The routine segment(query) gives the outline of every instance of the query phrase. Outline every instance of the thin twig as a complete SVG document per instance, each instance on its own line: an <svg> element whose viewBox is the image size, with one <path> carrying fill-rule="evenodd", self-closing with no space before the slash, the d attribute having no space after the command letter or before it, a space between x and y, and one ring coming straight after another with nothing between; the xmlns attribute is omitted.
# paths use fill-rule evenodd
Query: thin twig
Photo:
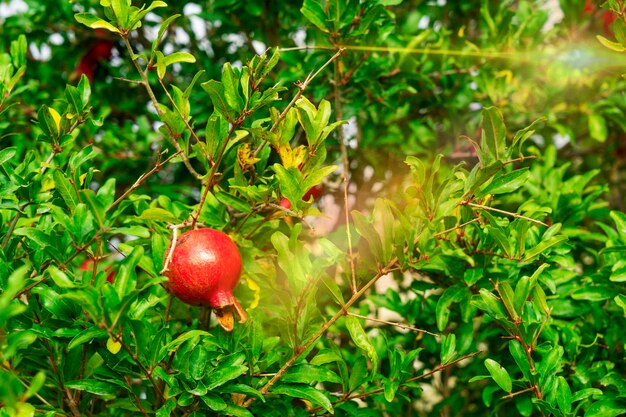
<svg viewBox="0 0 626 417"><path fill-rule="evenodd" d="M458 225L449 229L434 234L435 237L438 237L462 228L472 223L479 221L479 220L480 219L476 218L460 225Z"/></svg>
<svg viewBox="0 0 626 417"><path fill-rule="evenodd" d="M347 315L375 322L389 325L404 329L428 334L437 337L441 336L440 335L421 329L411 326L399 323L382 320L374 318L361 315L348 312Z"/></svg>
<svg viewBox="0 0 626 417"><path fill-rule="evenodd" d="M343 167L342 174L344 206L348 252L348 257L351 274L351 289L353 294L357 293L356 270L352 241L352 234L350 224L349 201L349 182L348 177L350 170L350 165L348 155L347 147L344 141L343 129L340 125L337 131L337 138L340 144L342 163ZM335 118L337 122L342 119L340 82L339 65L339 61L335 60L334 65L334 84L335 106Z"/></svg>
<svg viewBox="0 0 626 417"><path fill-rule="evenodd" d="M157 172L170 161L182 153L182 150L175 153L162 162L158 160L154 167L149 171L141 175L130 188L125 191L119 198L112 203L106 211L109 211L120 203L133 192L138 188L152 175Z"/></svg>
<svg viewBox="0 0 626 417"><path fill-rule="evenodd" d="M185 124L185 125L190 132L195 141L199 143L201 142L194 130L190 125L187 119L177 105L167 89L167 88L159 77L159 82L170 102L181 118ZM205 151L205 155L209 163L212 164L212 160L206 152L205 148L203 147L201 148ZM198 180L203 177L194 170L195 174L194 175Z"/></svg>
<svg viewBox="0 0 626 417"><path fill-rule="evenodd" d="M532 391L536 388L533 386L532 386L528 388L520 391L509 393L511 394L506 395L501 397L501 399L509 399L521 394Z"/></svg>
<svg viewBox="0 0 626 417"><path fill-rule="evenodd" d="M341 48L325 63L316 71L308 75L303 82L296 84L299 90L287 106L280 114L269 131L273 133L280 123L286 116L288 112L296 103L300 98L310 83L329 65L337 58L344 53L344 49ZM260 145L255 150L252 155L252 157L257 157L262 148L268 143L268 139L264 139Z"/></svg>
<svg viewBox="0 0 626 417"><path fill-rule="evenodd" d="M515 213L502 210L488 206L483 205L470 202L464 202L460 205L465 205L485 210L492 211L510 216L516 218L525 220L548 227L548 225L541 221L525 216Z"/></svg>
<svg viewBox="0 0 626 417"><path fill-rule="evenodd" d="M306 46L294 47L280 48L279 51L282 52L295 51L316 50L337 50L335 49L337 48L328 46L308 45L304 45Z"/></svg>

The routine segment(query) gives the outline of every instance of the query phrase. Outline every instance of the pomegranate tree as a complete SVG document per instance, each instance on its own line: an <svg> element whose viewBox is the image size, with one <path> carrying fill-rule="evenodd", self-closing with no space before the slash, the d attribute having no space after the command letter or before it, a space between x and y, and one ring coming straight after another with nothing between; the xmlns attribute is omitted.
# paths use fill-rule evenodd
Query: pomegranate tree
<svg viewBox="0 0 626 417"><path fill-rule="evenodd" d="M231 331L234 326L234 313L238 316L240 323L244 323L247 319L245 312L232 293L239 280L242 267L242 259L237 247L228 235L220 231L208 228L193 229L181 235L176 239L174 249L171 255L169 248L166 255L171 257L164 273L169 279L167 287L172 294L184 302L193 305L210 306L215 312L219 323L226 331Z"/></svg>

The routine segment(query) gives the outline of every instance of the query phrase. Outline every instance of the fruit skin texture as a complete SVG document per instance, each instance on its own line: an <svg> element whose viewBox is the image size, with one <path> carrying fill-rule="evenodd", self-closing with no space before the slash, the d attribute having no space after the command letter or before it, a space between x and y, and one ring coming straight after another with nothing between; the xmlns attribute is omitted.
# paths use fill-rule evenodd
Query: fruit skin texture
<svg viewBox="0 0 626 417"><path fill-rule="evenodd" d="M209 306L215 310L219 323L228 331L232 330L233 318L233 312L238 315L241 323L245 322L247 318L245 312L232 294L232 290L238 283L242 267L242 259L237 247L228 235L220 231L208 228L201 228L183 233L177 238L175 247L165 275L170 279L167 285L168 290L179 299L188 304ZM166 256L171 251L167 249Z"/></svg>

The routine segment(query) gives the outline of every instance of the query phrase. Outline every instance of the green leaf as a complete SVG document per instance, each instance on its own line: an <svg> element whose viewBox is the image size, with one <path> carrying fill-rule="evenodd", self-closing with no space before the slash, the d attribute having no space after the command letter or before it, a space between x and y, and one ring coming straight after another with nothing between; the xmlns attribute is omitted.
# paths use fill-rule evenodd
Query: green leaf
<svg viewBox="0 0 626 417"><path fill-rule="evenodd" d="M209 392L199 397L212 411L222 411L226 409L227 405L225 401L220 397L216 394L215 394Z"/></svg>
<svg viewBox="0 0 626 417"><path fill-rule="evenodd" d="M118 386L110 383L93 379L85 379L81 380L68 381L64 384L68 388L82 391L86 391L93 394L100 395L116 395L120 389Z"/></svg>
<svg viewBox="0 0 626 417"><path fill-rule="evenodd" d="M359 235L363 236L368 243L371 251L377 261L382 262L383 260L383 249L380 237L377 231L364 214L358 211L354 210L351 213L354 224Z"/></svg>
<svg viewBox="0 0 626 417"><path fill-rule="evenodd" d="M571 411L572 399L572 395L571 390L566 380L563 376L557 376L557 386L556 395L557 403L559 407L564 414L569 414Z"/></svg>
<svg viewBox="0 0 626 417"><path fill-rule="evenodd" d="M144 9L143 7L139 10L132 14L128 26L129 29L135 29L142 19L151 11L156 8L163 7L167 7L167 3L163 1L153 1L148 8Z"/></svg>
<svg viewBox="0 0 626 417"><path fill-rule="evenodd" d="M132 236L144 238L150 238L151 234L149 229L141 226L130 226L128 227L123 227L111 228L110 231L111 234L119 234L128 236Z"/></svg>
<svg viewBox="0 0 626 417"><path fill-rule="evenodd" d="M228 104L228 102L225 96L224 86L222 83L215 80L211 80L200 85L208 93L213 105L216 112L217 112L229 122L232 123L235 121L234 117L234 113Z"/></svg>
<svg viewBox="0 0 626 417"><path fill-rule="evenodd" d="M164 57L164 62L166 66L168 66L179 62L192 63L196 63L196 58L191 54L187 52L175 52L171 54Z"/></svg>
<svg viewBox="0 0 626 417"><path fill-rule="evenodd" d="M511 286L508 282L498 282L498 288L500 297L508 312L512 320L515 321L519 319L519 314L515 307L514 302L514 293Z"/></svg>
<svg viewBox="0 0 626 417"><path fill-rule="evenodd" d="M175 339L170 342L161 349L162 355L160 356L164 356L166 352L171 352L176 350L182 344L189 340L199 338L202 336L207 336L211 335L208 332L200 330L191 330L180 335Z"/></svg>
<svg viewBox="0 0 626 417"><path fill-rule="evenodd" d="M436 320L438 329L442 332L446 328L450 314L450 306L456 302L462 301L467 294L464 287L460 285L453 285L444 290L437 303L435 311L436 313Z"/></svg>
<svg viewBox="0 0 626 417"><path fill-rule="evenodd" d="M302 175L298 169L294 167L288 169L279 164L274 164L273 168L276 173L282 195L290 201L292 202L296 202L300 201L306 190L302 191L304 187L301 186L302 180Z"/></svg>
<svg viewBox="0 0 626 417"><path fill-rule="evenodd" d="M482 115L482 138L481 147L490 153L493 160L498 160L505 155L506 145L506 129L502 114L498 108L494 107L483 108Z"/></svg>
<svg viewBox="0 0 626 417"><path fill-rule="evenodd" d="M98 223L101 229L105 229L106 213L106 209L101 203L93 191L89 189L84 189L79 191L79 193L83 200L89 208L92 214Z"/></svg>
<svg viewBox="0 0 626 417"><path fill-rule="evenodd" d="M502 367L499 363L492 359L489 358L485 360L485 365L491 376L496 383L505 391L510 393L512 390L512 381L506 369Z"/></svg>
<svg viewBox="0 0 626 417"><path fill-rule="evenodd" d="M551 247L555 246L564 241L568 239L567 236L555 236L539 243L538 245L530 249L525 252L525 257L523 262L527 262L531 260L535 257L541 254Z"/></svg>
<svg viewBox="0 0 626 417"><path fill-rule="evenodd" d="M10 160L15 156L17 152L17 148L13 147L8 147L8 148L1 150L0 151L0 166L1 166L5 163Z"/></svg>
<svg viewBox="0 0 626 417"><path fill-rule="evenodd" d="M603 143L606 141L608 134L608 129L606 120L603 116L596 113L591 113L588 117L588 126L590 137L598 142Z"/></svg>
<svg viewBox="0 0 626 417"><path fill-rule="evenodd" d="M318 382L324 382L341 383L340 377L335 373L325 367L317 366L306 364L300 364L292 367L287 371L281 379L282 382L289 383L303 383L308 384Z"/></svg>
<svg viewBox="0 0 626 417"><path fill-rule="evenodd" d="M23 395L22 398L25 400L29 398L35 394L43 387L46 377L46 373L43 371L39 371L32 379L30 385L27 390Z"/></svg>
<svg viewBox="0 0 626 417"><path fill-rule="evenodd" d="M233 404L227 404L225 408L220 413L220 415L238 417L255 417L247 408Z"/></svg>
<svg viewBox="0 0 626 417"><path fill-rule="evenodd" d="M514 360L524 376L528 380L530 380L530 365L522 344L517 340L509 340L509 351Z"/></svg>
<svg viewBox="0 0 626 417"><path fill-rule="evenodd" d="M224 95L229 106L238 113L242 112L244 105L244 101L239 92L239 79L229 62L224 64L222 72L222 84L224 88Z"/></svg>
<svg viewBox="0 0 626 417"><path fill-rule="evenodd" d="M617 231L622 241L626 244L626 214L618 211L611 211L610 216L614 222L616 226Z"/></svg>
<svg viewBox="0 0 626 417"><path fill-rule="evenodd" d="M479 198L490 194L494 195L508 193L515 191L525 183L530 175L530 172L528 168L522 168L498 177L482 190L475 194Z"/></svg>
<svg viewBox="0 0 626 417"><path fill-rule="evenodd" d="M96 326L92 326L82 331L73 338L69 343L67 347L69 351L70 350L85 343L90 342L94 339L101 338L105 338L110 336L107 331Z"/></svg>
<svg viewBox="0 0 626 417"><path fill-rule="evenodd" d="M78 196L77 195L69 180L65 176L64 174L57 170L53 170L53 178L55 183L55 187L63 199L70 210L70 212L73 212L79 202Z"/></svg>
<svg viewBox="0 0 626 417"><path fill-rule="evenodd" d="M174 398L168 398L165 404L158 409L156 413L156 417L171 417L171 415L174 410L177 406L176 401Z"/></svg>
<svg viewBox="0 0 626 417"><path fill-rule="evenodd" d="M499 300L495 295L485 288L481 288L479 291L479 297L482 302L479 307L495 318L500 319L506 318L507 314Z"/></svg>
<svg viewBox="0 0 626 417"><path fill-rule="evenodd" d="M208 352L206 348L200 344L193 351L189 357L189 374L193 379L198 380L202 379L206 373L207 368L208 356Z"/></svg>
<svg viewBox="0 0 626 417"><path fill-rule="evenodd" d="M273 388L271 392L276 395L286 395L295 398L308 400L314 405L323 407L329 413L333 414L333 408L329 399L320 391L310 386L302 384L282 384Z"/></svg>
<svg viewBox="0 0 626 417"><path fill-rule="evenodd" d="M452 334L444 335L442 337L441 350L440 355L440 359L442 364L446 364L450 362L456 355L456 338L455 334L451 333Z"/></svg>
<svg viewBox="0 0 626 417"><path fill-rule="evenodd" d="M626 314L626 296L625 296L621 294L617 294L619 295L615 296L614 300L617 305L623 309L625 316Z"/></svg>
<svg viewBox="0 0 626 417"><path fill-rule="evenodd" d="M220 367L215 371L210 373L206 377L209 382L207 385L207 390L212 390L226 383L227 382L237 378L244 374L248 369L248 367L244 365L236 365L232 366Z"/></svg>
<svg viewBox="0 0 626 417"><path fill-rule="evenodd" d="M84 12L75 14L75 18L78 22L87 26L93 29L99 29L97 28L105 29L112 32L117 33L121 33L119 29L114 26L110 23L105 21L90 13Z"/></svg>
<svg viewBox="0 0 626 417"><path fill-rule="evenodd" d="M164 34L168 27L172 24L174 20L181 16L180 14L176 14L169 17L162 22L159 28L158 34L156 38L154 40L151 47L152 53L154 54Z"/></svg>
<svg viewBox="0 0 626 417"><path fill-rule="evenodd" d="M27 50L28 46L26 37L24 34L20 34L17 39L11 42L10 48L10 52L12 63L15 68L20 68L25 66L27 62L26 59Z"/></svg>
<svg viewBox="0 0 626 417"><path fill-rule="evenodd" d="M592 396L600 396L604 393L599 389L595 388L587 388L578 391L575 393L572 399L572 403L574 403L588 398Z"/></svg>
<svg viewBox="0 0 626 417"><path fill-rule="evenodd" d="M371 371L373 376L377 372L378 358L377 352L368 337L357 318L348 315L345 322L346 326L355 345L364 351L372 362L372 367Z"/></svg>
<svg viewBox="0 0 626 417"><path fill-rule="evenodd" d="M218 153L223 149L228 138L229 127L228 123L224 117L213 112L208 121L206 127L206 140L209 156L211 159L215 159Z"/></svg>
<svg viewBox="0 0 626 417"><path fill-rule="evenodd" d="M368 368L367 367L367 360L365 356L359 353L351 369L350 368L348 383L348 388L350 392L353 392L367 381Z"/></svg>
<svg viewBox="0 0 626 417"><path fill-rule="evenodd" d="M603 36L599 35L595 36L601 44L607 48L617 52L622 52L626 51L626 47L620 43L614 42L609 40Z"/></svg>
<svg viewBox="0 0 626 417"><path fill-rule="evenodd" d="M610 299L615 296L615 291L611 287L607 286L602 286L598 285L596 286L585 286L575 291L571 295L572 299L577 300L584 300L594 302L598 302Z"/></svg>
<svg viewBox="0 0 626 417"><path fill-rule="evenodd" d="M585 413L583 417L615 417L626 414L626 403L620 401L609 399L598 401L590 406Z"/></svg>
<svg viewBox="0 0 626 417"><path fill-rule="evenodd" d="M167 210L160 208L150 208L145 210L141 213L140 218L144 220L150 220L159 221L167 223L176 224L180 222L172 213Z"/></svg>
<svg viewBox="0 0 626 417"><path fill-rule="evenodd" d="M328 33L329 31L326 25L327 17L325 12L321 4L316 0L304 0L303 6L300 10L301 12L306 18L323 32Z"/></svg>
<svg viewBox="0 0 626 417"><path fill-rule="evenodd" d="M65 288L73 288L77 285L62 271L53 265L51 265L47 268L47 272L53 280L58 287Z"/></svg>
<svg viewBox="0 0 626 417"><path fill-rule="evenodd" d="M239 393L248 395L257 399L265 403L265 396L257 390L247 385L243 384L229 384L223 386L219 388L219 392L226 393Z"/></svg>

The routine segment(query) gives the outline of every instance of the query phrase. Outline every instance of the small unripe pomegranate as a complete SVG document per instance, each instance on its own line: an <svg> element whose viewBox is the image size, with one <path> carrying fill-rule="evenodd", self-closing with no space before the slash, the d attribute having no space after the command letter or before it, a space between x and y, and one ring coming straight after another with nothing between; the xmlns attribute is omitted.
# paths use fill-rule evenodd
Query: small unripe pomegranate
<svg viewBox="0 0 626 417"><path fill-rule="evenodd" d="M323 185L319 184L309 189L305 194L302 199L304 201L308 201L312 196L314 200L318 199L322 194L323 190ZM291 202L286 198L284 197L280 199L279 205L287 209L291 209Z"/></svg>
<svg viewBox="0 0 626 417"><path fill-rule="evenodd" d="M172 294L184 302L193 305L209 306L215 311L219 324L227 331L232 331L234 324L234 312L239 318L239 322L244 323L247 319L245 312L233 295L232 291L239 281L242 267L242 259L237 247L227 234L207 227L186 232L178 237L167 269L164 273L169 279L167 287ZM169 254L169 248L166 253L166 258Z"/></svg>

